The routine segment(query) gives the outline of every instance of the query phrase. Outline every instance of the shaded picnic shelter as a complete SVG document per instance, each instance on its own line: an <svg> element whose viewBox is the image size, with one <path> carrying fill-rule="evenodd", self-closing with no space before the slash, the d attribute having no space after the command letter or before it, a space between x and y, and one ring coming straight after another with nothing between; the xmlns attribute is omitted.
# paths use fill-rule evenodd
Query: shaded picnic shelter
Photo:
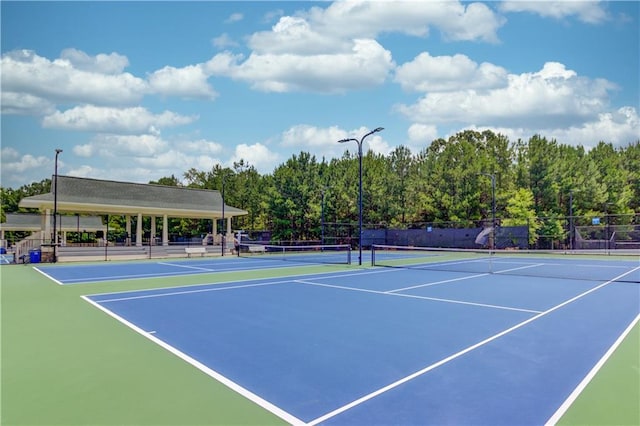
<svg viewBox="0 0 640 426"><path fill-rule="evenodd" d="M145 184L58 175L52 177L52 187L49 193L26 197L20 201L19 208L37 208L43 217L39 226L45 243L53 241L53 222L52 217L55 209L59 215L57 231L65 231L64 224L70 221L63 215L73 215L94 216L109 215L124 216L126 220L126 231L128 236L135 236L135 246L141 246L143 238L143 217L150 217L151 226L150 233L151 241L155 241L157 233L157 220L162 222L160 245L169 245L168 218L212 219L212 235L217 235L223 229L216 229L218 219L224 218L224 226L227 236L231 234L233 217L248 214L244 210L224 204L220 191L216 190L198 189L179 186L168 186L152 184ZM136 230L132 235L132 217L136 218Z"/></svg>

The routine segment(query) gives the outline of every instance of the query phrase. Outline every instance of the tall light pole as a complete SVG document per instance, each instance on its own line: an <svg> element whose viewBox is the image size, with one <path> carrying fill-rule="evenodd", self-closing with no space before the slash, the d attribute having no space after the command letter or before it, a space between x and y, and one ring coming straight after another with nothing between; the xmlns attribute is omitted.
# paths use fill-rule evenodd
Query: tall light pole
<svg viewBox="0 0 640 426"><path fill-rule="evenodd" d="M326 186L321 188L321 245L324 245L324 230L325 224L324 218L325 198L325 192L327 188Z"/></svg>
<svg viewBox="0 0 640 426"><path fill-rule="evenodd" d="M58 172L58 155L64 151L61 149L55 149L55 158L54 181L54 201L53 224L53 235L54 239L53 246L53 263L57 263L57 255L56 251L58 242L57 231L57 198L58 186L57 182Z"/></svg>
<svg viewBox="0 0 640 426"><path fill-rule="evenodd" d="M224 256L226 241L226 234L225 211L225 174L222 174L222 195L221 193L222 201L222 228L223 226L222 233L221 241L222 243L221 256Z"/></svg>
<svg viewBox="0 0 640 426"><path fill-rule="evenodd" d="M574 241L574 237L573 232L574 234L573 213L573 189L570 189L569 211L569 232L570 246L570 250L573 251Z"/></svg>
<svg viewBox="0 0 640 426"><path fill-rule="evenodd" d="M385 129L381 127L379 127L362 136L360 140L353 138L348 138L337 141L340 143L343 143L351 141L355 141L358 145L359 167L359 265L362 265L362 230L363 210L362 205L363 199L362 194L363 190L362 185L362 145L365 139L369 136Z"/></svg>
<svg viewBox="0 0 640 426"><path fill-rule="evenodd" d="M489 177L491 179L492 187L492 229L491 233L492 237L492 241L491 248L495 249L496 242L495 240L496 234L495 230L496 226L496 199L495 194L496 190L495 173L484 173L482 172L478 174Z"/></svg>

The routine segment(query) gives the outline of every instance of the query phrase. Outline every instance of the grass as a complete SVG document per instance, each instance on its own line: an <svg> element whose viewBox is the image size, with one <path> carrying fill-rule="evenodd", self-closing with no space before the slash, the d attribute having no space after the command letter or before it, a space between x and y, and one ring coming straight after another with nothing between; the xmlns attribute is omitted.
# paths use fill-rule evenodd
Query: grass
<svg viewBox="0 0 640 426"><path fill-rule="evenodd" d="M594 425L624 425L635 426L640 425L640 323L637 323L624 340L590 383L588 387L583 391L558 423L563 426Z"/></svg>
<svg viewBox="0 0 640 426"><path fill-rule="evenodd" d="M163 280L151 280L64 286L56 285L31 268L19 266L1 266L2 370L1 425L107 425L124 424L147 425L282 424L281 420L186 363L128 328L124 327L80 298L84 294L126 290L134 288L163 286ZM185 282L195 277L184 277Z"/></svg>
<svg viewBox="0 0 640 426"><path fill-rule="evenodd" d="M9 425L261 425L283 424L281 420L133 331L81 299L81 295L171 286L204 283L283 275L283 270L223 273L143 280L119 281L61 286L55 284L29 266L0 266L1 352L1 397L0 424ZM635 328L561 420L562 425L595 424L640 424L638 405L640 398L640 324ZM287 268L287 274L327 271L326 265L315 268Z"/></svg>

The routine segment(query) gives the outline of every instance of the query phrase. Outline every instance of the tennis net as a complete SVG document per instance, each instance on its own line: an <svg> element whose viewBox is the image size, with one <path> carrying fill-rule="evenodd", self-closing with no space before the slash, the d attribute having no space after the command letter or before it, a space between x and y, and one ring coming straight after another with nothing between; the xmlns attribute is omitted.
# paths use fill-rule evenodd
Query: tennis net
<svg viewBox="0 0 640 426"><path fill-rule="evenodd" d="M377 266L481 274L497 274L597 281L616 281L640 283L640 252L630 252L626 255L609 255L605 253L568 251L487 250L437 248L379 245L372 245L372 265Z"/></svg>
<svg viewBox="0 0 640 426"><path fill-rule="evenodd" d="M238 256L243 257L248 257L260 259L269 259L287 261L294 261L306 263L349 264L351 264L351 249L350 245L300 245L291 246L262 244L253 244L241 243L238 248Z"/></svg>

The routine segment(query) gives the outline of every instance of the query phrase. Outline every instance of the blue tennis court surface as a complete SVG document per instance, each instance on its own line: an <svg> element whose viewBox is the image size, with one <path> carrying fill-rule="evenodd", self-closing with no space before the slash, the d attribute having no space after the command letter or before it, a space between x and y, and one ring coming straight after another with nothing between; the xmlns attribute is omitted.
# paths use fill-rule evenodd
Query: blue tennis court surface
<svg viewBox="0 0 640 426"><path fill-rule="evenodd" d="M379 424L428 425L454 424L537 425L546 423L587 374L640 313L640 291L637 283L586 281L407 269L373 268L312 275L86 296L87 301L201 370L292 424L374 425Z"/></svg>
<svg viewBox="0 0 640 426"><path fill-rule="evenodd" d="M263 259L264 258L248 259L229 256L222 258L205 258L194 260L179 259L173 260L135 262L119 263L101 263L82 265L71 265L38 266L36 269L54 281L61 285L95 282L152 278L157 278L221 272L260 270L275 268L298 267L306 265L318 265L317 261L311 258L306 263L303 257L293 262L283 260L275 258Z"/></svg>

